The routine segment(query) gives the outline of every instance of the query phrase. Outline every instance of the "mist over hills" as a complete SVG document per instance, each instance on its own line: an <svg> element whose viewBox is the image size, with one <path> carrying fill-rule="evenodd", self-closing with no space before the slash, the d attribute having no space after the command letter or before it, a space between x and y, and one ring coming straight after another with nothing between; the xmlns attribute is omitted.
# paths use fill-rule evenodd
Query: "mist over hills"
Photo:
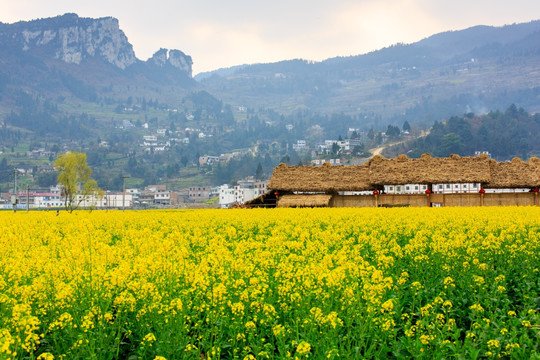
<svg viewBox="0 0 540 360"><path fill-rule="evenodd" d="M478 26L459 31L453 31L437 34L413 44L398 44L363 55L333 58L315 63L302 60L292 60L266 64L256 64L238 68L231 74L224 71L206 74L200 80L207 90L227 102L270 107L285 113L301 109L308 109L325 113L340 112L379 115L385 119L396 119L407 115L407 120L415 122L424 120L429 123L436 119L469 112L486 112L492 109L504 109L514 102L532 111L540 111L538 100L540 73L540 20L527 23L510 25L502 27ZM438 111L427 110L438 107Z"/></svg>
<svg viewBox="0 0 540 360"><path fill-rule="evenodd" d="M467 112L484 113L493 109L504 109L514 103L532 112L540 111L539 97L540 65L540 21L499 27L477 26L465 30L440 33L412 44L398 44L363 55L330 58L319 63L298 59L265 64L240 65L199 74L192 79L192 58L179 50L160 49L147 61L137 59L127 37L119 27L118 20L111 17L96 19L84 18L74 14L66 14L58 17L0 25L0 96L9 99L11 93L22 90L49 96L75 97L86 102L105 98L120 99L127 95L151 98L173 104L192 91L203 89L225 103L252 108L268 108L284 114L307 110L324 114L340 113L365 115L368 125L378 127L380 123L410 121L428 126L435 120Z"/></svg>

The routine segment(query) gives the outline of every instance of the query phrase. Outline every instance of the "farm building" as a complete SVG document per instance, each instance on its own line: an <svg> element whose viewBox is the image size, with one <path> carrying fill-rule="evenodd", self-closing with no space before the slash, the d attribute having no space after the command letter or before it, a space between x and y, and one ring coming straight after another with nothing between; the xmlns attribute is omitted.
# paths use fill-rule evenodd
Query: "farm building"
<svg viewBox="0 0 540 360"><path fill-rule="evenodd" d="M532 158L527 162L515 157L511 162L498 162L483 155L476 157L462 157L455 155L445 158L435 158L425 153L420 159L410 159L405 155L401 155L394 159L386 159L377 155L364 165L342 166L332 166L328 164L319 167L307 166L289 166L281 164L275 168L268 186L271 191L247 203L251 207L382 207L407 206L502 206L509 205L528 206L539 205L538 192L540 185L540 159ZM457 184L459 183L480 184L478 191L465 193L436 193L433 188L433 184ZM424 193L394 194L386 194L384 190L387 185L397 186L407 184L422 184L426 189ZM525 192L486 192L486 189L525 189L529 190Z"/></svg>

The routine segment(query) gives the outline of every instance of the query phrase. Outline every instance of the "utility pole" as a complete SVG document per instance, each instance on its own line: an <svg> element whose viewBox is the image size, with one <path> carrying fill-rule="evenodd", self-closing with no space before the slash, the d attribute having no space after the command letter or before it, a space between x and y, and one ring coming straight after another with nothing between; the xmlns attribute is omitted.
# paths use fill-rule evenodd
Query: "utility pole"
<svg viewBox="0 0 540 360"><path fill-rule="evenodd" d="M26 191L27 189L26 200L27 208L26 212L28 213L29 211L29 185L27 185Z"/></svg>
<svg viewBox="0 0 540 360"><path fill-rule="evenodd" d="M108 194L105 186L104 190L105 194L104 195L104 205L107 213L108 211L108 205L109 207L108 201L109 203L108 198Z"/></svg>
<svg viewBox="0 0 540 360"><path fill-rule="evenodd" d="M131 177L128 175L124 175L122 176L123 180L123 191L122 206L122 210L124 213L125 209L125 179Z"/></svg>
<svg viewBox="0 0 540 360"><path fill-rule="evenodd" d="M16 210L17 202L17 169L13 169L14 175L14 189L11 201L12 201L13 209L15 214Z"/></svg>

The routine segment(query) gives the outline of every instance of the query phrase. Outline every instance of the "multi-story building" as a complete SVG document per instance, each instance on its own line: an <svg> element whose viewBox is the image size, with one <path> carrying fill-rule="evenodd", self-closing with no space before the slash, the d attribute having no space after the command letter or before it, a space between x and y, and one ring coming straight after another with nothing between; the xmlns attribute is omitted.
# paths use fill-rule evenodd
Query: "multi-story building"
<svg viewBox="0 0 540 360"><path fill-rule="evenodd" d="M219 202L222 208L228 207L236 203L243 203L259 196L267 192L267 187L268 181L264 181L251 179L246 179L238 182L233 188L228 185L221 185L219 193Z"/></svg>
<svg viewBox="0 0 540 360"><path fill-rule="evenodd" d="M198 187L190 187L189 190L189 199L194 201L201 200L207 200L211 198L212 190L212 188L207 186L200 186Z"/></svg>

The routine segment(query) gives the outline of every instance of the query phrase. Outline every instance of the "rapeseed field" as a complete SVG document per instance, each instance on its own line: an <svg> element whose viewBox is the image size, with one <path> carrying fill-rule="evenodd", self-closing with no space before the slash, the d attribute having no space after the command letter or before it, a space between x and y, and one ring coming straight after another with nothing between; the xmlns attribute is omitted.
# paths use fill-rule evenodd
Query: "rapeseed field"
<svg viewBox="0 0 540 360"><path fill-rule="evenodd" d="M540 357L540 208L507 208L377 209L306 209L107 212L103 211L66 213L40 212L0 213L0 359L254 359L489 358L522 359Z"/></svg>

